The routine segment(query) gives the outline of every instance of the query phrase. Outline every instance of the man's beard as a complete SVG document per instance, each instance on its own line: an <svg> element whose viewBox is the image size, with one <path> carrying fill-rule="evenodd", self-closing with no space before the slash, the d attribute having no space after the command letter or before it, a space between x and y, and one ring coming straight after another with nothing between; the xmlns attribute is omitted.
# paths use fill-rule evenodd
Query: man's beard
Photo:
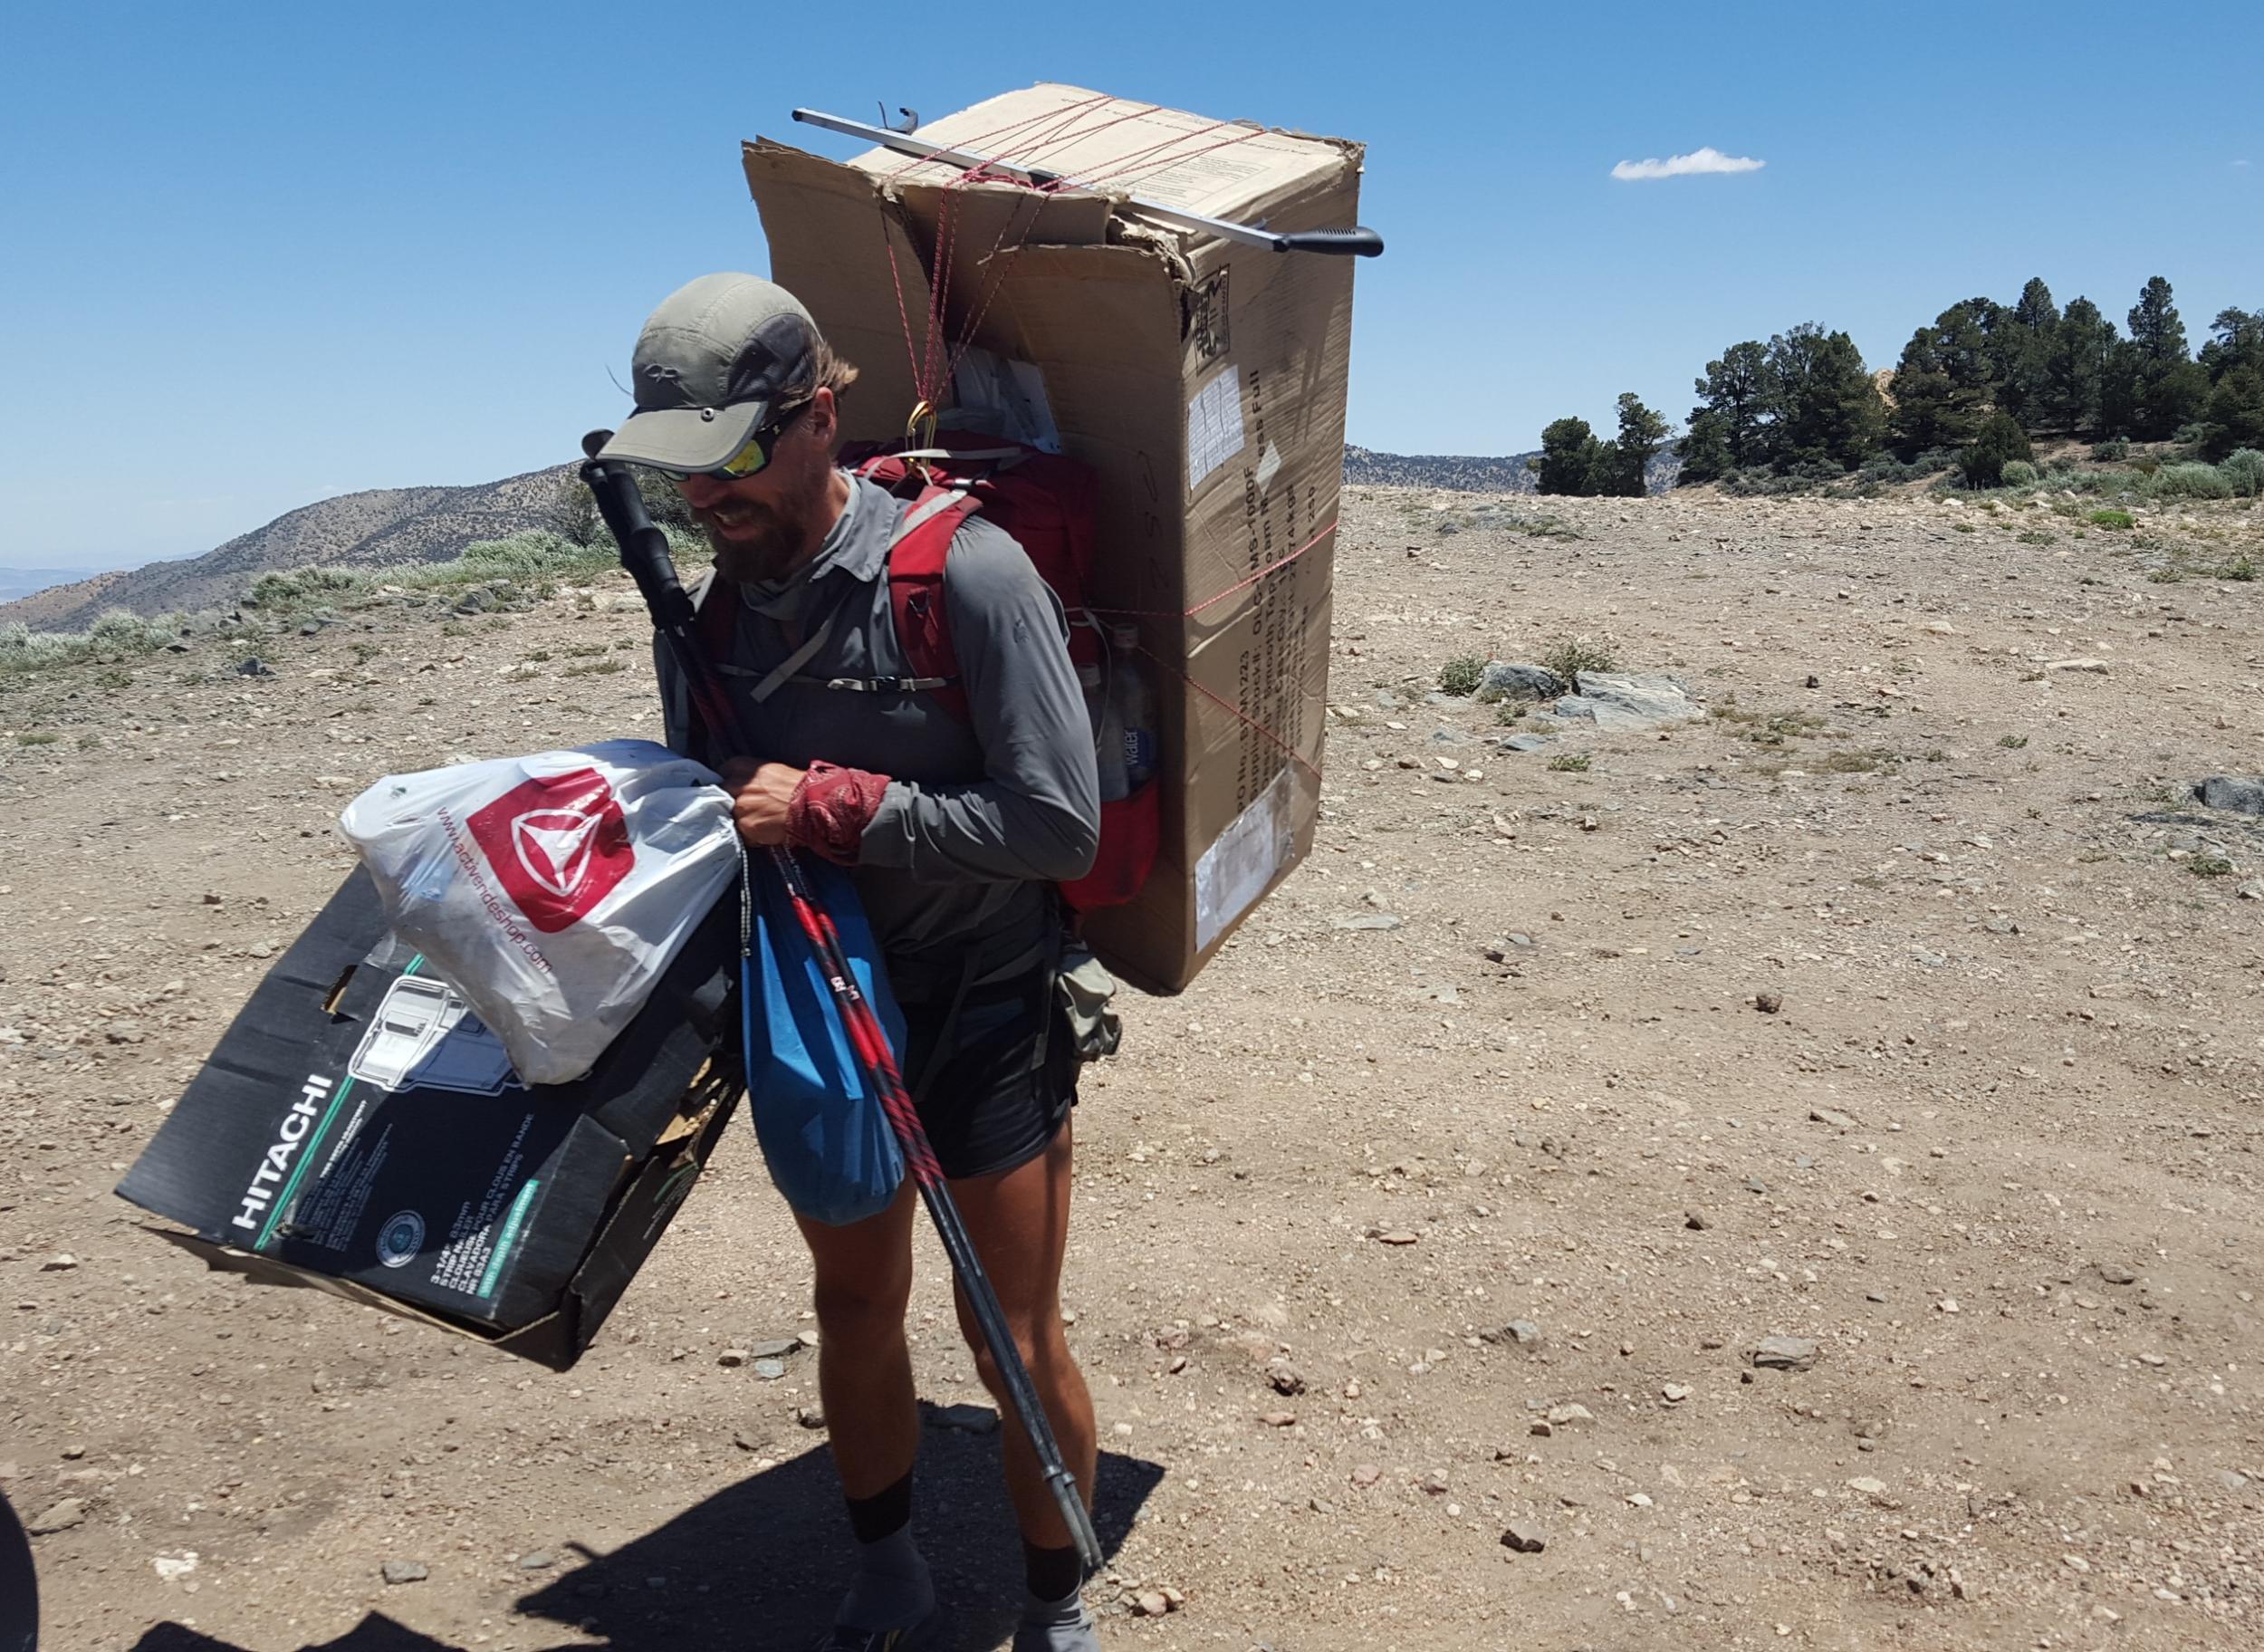
<svg viewBox="0 0 2264 1652"><path fill-rule="evenodd" d="M814 501L798 498L782 504L732 499L722 502L719 507L692 513L714 552L716 571L722 578L742 584L773 584L794 571L813 547Z"/></svg>

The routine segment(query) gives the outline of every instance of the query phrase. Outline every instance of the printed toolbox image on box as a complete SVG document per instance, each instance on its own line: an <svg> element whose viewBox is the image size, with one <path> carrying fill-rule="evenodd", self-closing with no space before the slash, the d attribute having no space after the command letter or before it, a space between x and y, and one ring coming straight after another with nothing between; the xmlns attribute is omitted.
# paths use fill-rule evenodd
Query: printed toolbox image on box
<svg viewBox="0 0 2264 1652"><path fill-rule="evenodd" d="M153 1229L221 1268L273 1283L305 1284L467 1334L560 1370L569 1368L589 1342L696 1180L743 1087L730 999L737 954L736 899L723 901L661 977L645 1006L583 1079L559 1085L521 1087L499 1042L418 957L388 940L385 911L368 873L357 869L267 975L117 1191L130 1202L192 1230Z"/></svg>
<svg viewBox="0 0 2264 1652"><path fill-rule="evenodd" d="M1336 518L1342 466L1355 260L1280 247L1309 232L1352 235L1363 154L1359 145L1185 113L1072 87L1046 84L988 100L840 164L765 139L743 146L743 167L770 246L773 278L805 301L830 342L861 370L842 407L849 439L903 443L908 416L922 399L1090 466L1099 491L1093 602L1104 620L1136 620L1160 692L1163 834L1158 864L1132 904L1089 915L1086 935L1113 969L1148 991L1176 992L1309 850L1319 806ZM1189 225L1189 214L1265 230L1259 245ZM796 118L839 132L858 124L801 110Z"/></svg>

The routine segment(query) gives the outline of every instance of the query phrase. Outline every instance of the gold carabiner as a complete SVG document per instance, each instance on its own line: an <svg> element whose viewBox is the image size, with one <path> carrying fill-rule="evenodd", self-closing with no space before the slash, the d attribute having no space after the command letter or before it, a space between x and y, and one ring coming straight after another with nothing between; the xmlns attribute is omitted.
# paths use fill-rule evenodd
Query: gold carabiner
<svg viewBox="0 0 2264 1652"><path fill-rule="evenodd" d="M935 447L939 414L928 400L922 399L916 405L907 421L905 445L907 451L915 453ZM928 460L914 456L907 462L919 473L925 482L933 480Z"/></svg>

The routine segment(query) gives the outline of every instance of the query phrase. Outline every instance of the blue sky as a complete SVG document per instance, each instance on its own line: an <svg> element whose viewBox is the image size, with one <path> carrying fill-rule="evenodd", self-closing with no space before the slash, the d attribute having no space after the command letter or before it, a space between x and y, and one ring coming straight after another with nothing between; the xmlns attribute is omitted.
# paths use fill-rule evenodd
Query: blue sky
<svg viewBox="0 0 2264 1652"><path fill-rule="evenodd" d="M1513 452L1567 412L1603 422L1624 389L1679 418L1707 356L1807 319L1851 331L1872 366L1890 365L1911 328L1960 296L2012 296L2030 274L2120 318L2149 274L2170 277L2194 339L2221 306L2264 307L2264 12L2203 0L2154 21L2121 5L1151 5L944 13L913 5L120 5L82 2L14 11L0 73L0 565L100 568L202 551L301 504L358 487L482 481L572 456L580 432L619 415L618 374L644 312L691 274L768 265L736 147L759 133L844 156L853 146L790 126L796 103L862 114L881 100L936 114L1039 79L1362 139L1370 147L1362 214L1391 247L1359 271L1349 438L1395 451ZM1767 163L1746 172L1623 182L1614 165L1708 149Z"/></svg>

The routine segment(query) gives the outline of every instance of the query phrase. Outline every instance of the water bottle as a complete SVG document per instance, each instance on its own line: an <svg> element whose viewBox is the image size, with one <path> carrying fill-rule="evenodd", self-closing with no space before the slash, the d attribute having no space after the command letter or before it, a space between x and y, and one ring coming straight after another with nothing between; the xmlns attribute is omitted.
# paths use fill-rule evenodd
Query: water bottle
<svg viewBox="0 0 2264 1652"><path fill-rule="evenodd" d="M1108 700L1114 719L1127 795L1153 779L1158 766L1159 744L1156 698L1139 652L1137 627L1120 623L1111 629L1111 678Z"/></svg>
<svg viewBox="0 0 2264 1652"><path fill-rule="evenodd" d="M1104 803L1125 798L1130 789L1125 767L1123 734L1111 698L1103 692L1105 676L1098 664L1081 664L1077 670L1093 726L1098 768L1099 799Z"/></svg>

